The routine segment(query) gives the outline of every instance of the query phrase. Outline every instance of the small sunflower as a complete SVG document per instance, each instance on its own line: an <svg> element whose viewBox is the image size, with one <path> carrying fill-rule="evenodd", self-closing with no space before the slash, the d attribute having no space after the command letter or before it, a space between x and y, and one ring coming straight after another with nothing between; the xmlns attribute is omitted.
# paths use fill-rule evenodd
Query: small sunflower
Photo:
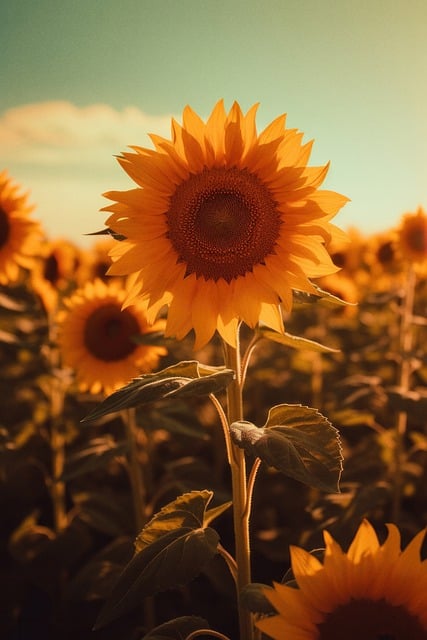
<svg viewBox="0 0 427 640"><path fill-rule="evenodd" d="M160 320L152 325L147 324L146 307L142 301L122 311L125 289L116 282L112 282L108 285L97 279L88 283L63 302L66 308L58 314L58 341L64 365L75 369L80 390L95 393L103 391L108 394L127 383L132 377L152 371L157 365L160 357L167 353L163 347L139 344L133 339L140 335L164 330L164 321Z"/></svg>
<svg viewBox="0 0 427 640"><path fill-rule="evenodd" d="M332 191L318 190L327 173L328 166L307 167L312 143L302 144L302 134L295 129L285 129L285 115L278 117L258 135L255 123L257 104L244 115L236 101L227 115L222 101L218 101L206 123L188 106L184 109L182 126L172 120L172 141L151 134L154 149L131 147L135 153L124 153L118 158L121 165L138 186L132 190L107 192L106 196L116 202L103 209L112 213L106 223L111 230L127 239L117 243L111 254L113 263L108 273L115 275L137 274L125 304L139 298L147 300L150 320L154 320L164 304L169 306L166 334L181 339L193 328L196 334L195 349L203 347L217 330L224 340L235 346L237 325L241 320L251 327L260 322L278 331L283 331L280 302L288 312L292 305L292 289L316 293L309 279L337 271L324 245L344 234L328 222L349 199Z"/></svg>
<svg viewBox="0 0 427 640"><path fill-rule="evenodd" d="M409 262L422 263L427 263L427 214L420 206L415 213L411 213L405 214L402 218L400 226L397 231L397 243L403 257Z"/></svg>
<svg viewBox="0 0 427 640"><path fill-rule="evenodd" d="M19 194L19 186L12 181L6 170L0 172L0 284L5 285L14 282L18 279L21 267L29 269L33 266L33 260L38 251L40 246L41 232L39 223L30 219L29 215L34 207L27 203L27 194Z"/></svg>
<svg viewBox="0 0 427 640"><path fill-rule="evenodd" d="M80 251L75 245L66 239L59 238L54 240L46 240L40 250L39 258L35 265L31 275L31 280L33 289L41 299L46 310L51 311L55 310L57 306L59 294L67 294L74 288L79 285L82 281L79 277Z"/></svg>
<svg viewBox="0 0 427 640"><path fill-rule="evenodd" d="M420 640L427 639L427 560L420 561L420 553L425 531L418 533L405 549L401 552L400 535L396 525L388 524L388 537L381 546L373 527L365 519L360 526L346 554L328 533L323 532L326 547L323 564L313 555L297 547L291 547L292 569L299 588L277 584L265 594L278 611L277 615L257 621L257 626L273 640Z"/></svg>

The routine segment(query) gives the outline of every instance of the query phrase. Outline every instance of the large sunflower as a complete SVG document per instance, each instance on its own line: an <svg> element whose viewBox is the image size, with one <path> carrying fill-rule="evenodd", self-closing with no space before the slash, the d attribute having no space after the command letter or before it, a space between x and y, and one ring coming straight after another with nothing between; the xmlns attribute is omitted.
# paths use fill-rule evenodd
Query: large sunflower
<svg viewBox="0 0 427 640"><path fill-rule="evenodd" d="M39 251L41 233L39 223L30 219L29 215L34 207L28 204L26 194L19 193L19 185L15 184L9 176L5 169L0 174L0 284L4 285L14 282L18 279L21 267L29 269L33 266L33 257Z"/></svg>
<svg viewBox="0 0 427 640"><path fill-rule="evenodd" d="M163 347L140 344L134 339L140 335L164 330L164 321L160 320L152 325L147 323L146 312L146 305L142 302L121 310L126 290L117 282L112 282L108 285L97 279L78 290L64 302L67 309L58 313L59 343L64 365L71 367L75 370L80 389L96 393L104 390L107 395L127 383L132 378L140 374L152 371L157 365L160 357L167 352Z"/></svg>
<svg viewBox="0 0 427 640"><path fill-rule="evenodd" d="M395 525L388 524L388 536L384 544L380 545L376 533L368 521L364 520L346 554L326 531L324 535L326 548L323 564L313 555L297 547L291 547L292 568L299 589L278 583L274 585L274 589L265 593L279 614L260 620L256 625L272 639L280 640L427 640L427 560L420 561L420 553L425 531L419 532L402 552L399 531Z"/></svg>
<svg viewBox="0 0 427 640"><path fill-rule="evenodd" d="M332 191L318 190L326 175L329 166L307 167L312 143L302 144L302 133L285 127L285 115L278 117L258 135L255 123L257 104L244 115L236 102L226 114L222 101L218 101L206 123L188 106L184 109L182 126L172 119L172 141L151 134L155 150L132 146L134 153L124 153L118 158L121 165L138 186L130 191L111 191L104 195L117 202L104 208L113 213L106 222L114 232L125 237L111 252L113 264L108 273L116 275L136 273L134 284L125 305L140 297L148 301L149 315L152 322L163 305L169 305L166 334L181 339L193 328L196 335L195 348L200 348L210 340L216 329L231 346L235 344L237 323L242 320L251 327L261 322L279 331L283 330L280 307L290 310L292 302L292 288L315 293L309 279L337 271L323 244L343 234L329 222L348 199Z"/></svg>

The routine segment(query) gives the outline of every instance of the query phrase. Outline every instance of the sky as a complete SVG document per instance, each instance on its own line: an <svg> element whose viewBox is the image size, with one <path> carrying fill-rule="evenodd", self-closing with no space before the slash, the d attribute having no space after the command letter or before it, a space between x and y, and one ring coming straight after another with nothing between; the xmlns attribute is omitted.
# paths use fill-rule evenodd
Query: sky
<svg viewBox="0 0 427 640"><path fill-rule="evenodd" d="M20 183L35 206L33 217L40 220L49 238L65 237L82 246L90 246L94 236L84 235L103 228L108 214L99 210L108 203L101 193L134 187L115 158L130 145L151 146L147 132L170 137L170 117L180 118L187 103L205 119L221 97L228 109L236 99L244 111L259 101L257 121L259 131L278 115L287 113L287 125L304 132L304 141L315 139L310 165L331 164L324 187L345 194L351 200L333 220L344 229L355 227L365 235L395 227L403 214L427 206L427 91L426 0L139 0L13 0L0 8L0 37L2 52L0 71L0 170L4 168Z"/></svg>

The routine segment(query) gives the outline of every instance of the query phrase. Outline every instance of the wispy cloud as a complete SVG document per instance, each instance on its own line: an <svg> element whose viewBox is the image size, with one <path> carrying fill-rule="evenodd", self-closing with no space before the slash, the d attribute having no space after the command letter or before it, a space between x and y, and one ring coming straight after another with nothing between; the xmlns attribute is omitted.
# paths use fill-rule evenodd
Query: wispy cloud
<svg viewBox="0 0 427 640"><path fill-rule="evenodd" d="M106 216L98 210L107 204L100 194L111 189L127 189L134 186L113 157L126 150L129 145L152 146L147 134L151 132L170 138L170 125L171 115L149 115L134 107L127 107L120 111L104 104L96 104L81 108L69 102L55 101L17 106L0 114L0 170L4 168L29 192L31 201L36 207L34 214L42 223L48 237L65 237L82 245L89 245L94 241L83 234L102 228Z"/></svg>
<svg viewBox="0 0 427 640"><path fill-rule="evenodd" d="M96 104L85 107L79 107L66 101L53 101L19 106L4 112L0 117L0 155L3 164L11 162L49 166L50 165L63 166L68 164L84 166L96 164L102 166L111 161L111 155L119 153L131 144L146 145L152 146L146 133L153 132L170 137L170 115L149 115L134 107L127 107L119 112L106 104Z"/></svg>

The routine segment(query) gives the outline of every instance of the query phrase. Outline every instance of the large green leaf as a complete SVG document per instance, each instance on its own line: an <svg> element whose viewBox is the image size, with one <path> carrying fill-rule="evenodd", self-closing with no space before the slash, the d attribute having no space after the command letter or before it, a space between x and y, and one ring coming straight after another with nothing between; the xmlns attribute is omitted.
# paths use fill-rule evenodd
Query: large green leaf
<svg viewBox="0 0 427 640"><path fill-rule="evenodd" d="M304 350L308 350L326 353L338 353L339 350L326 346L318 342L305 338L293 335L286 332L280 333L265 327L259 327L258 332L262 337L278 343L295 349Z"/></svg>
<svg viewBox="0 0 427 640"><path fill-rule="evenodd" d="M188 583L197 576L208 562L216 554L219 536L212 528L194 528L186 526L168 532L160 537L137 553L125 567L109 598L102 609L96 622L95 629L103 627L141 604L143 598L167 589Z"/></svg>
<svg viewBox="0 0 427 640"><path fill-rule="evenodd" d="M99 616L96 628L100 628L137 606L143 598L163 590L187 583L199 574L207 563L216 554L219 536L213 529L207 526L211 519L211 511L205 511L213 496L213 491L204 490L190 492L182 495L161 509L142 530L135 541L135 555L125 568Z"/></svg>
<svg viewBox="0 0 427 640"><path fill-rule="evenodd" d="M162 536L170 532L181 527L199 528L203 526L206 508L213 496L213 491L204 490L202 491L192 491L179 496L173 501L163 507L159 512L155 514L147 525L142 530L136 539L135 544L136 551L139 552Z"/></svg>
<svg viewBox="0 0 427 640"><path fill-rule="evenodd" d="M327 491L339 491L339 481L342 470L342 454L338 432L325 417L315 409L299 405L282 405L274 406L270 411L267 422L262 428L244 421L235 422L229 427L233 441L241 448L289 476L308 485Z"/></svg>
<svg viewBox="0 0 427 640"><path fill-rule="evenodd" d="M202 365L196 361L184 361L158 372L149 374L143 374L109 396L81 421L85 422L95 420L105 415L158 400L173 397L201 396L219 392L228 386L235 375L232 370L221 367L213 367Z"/></svg>

